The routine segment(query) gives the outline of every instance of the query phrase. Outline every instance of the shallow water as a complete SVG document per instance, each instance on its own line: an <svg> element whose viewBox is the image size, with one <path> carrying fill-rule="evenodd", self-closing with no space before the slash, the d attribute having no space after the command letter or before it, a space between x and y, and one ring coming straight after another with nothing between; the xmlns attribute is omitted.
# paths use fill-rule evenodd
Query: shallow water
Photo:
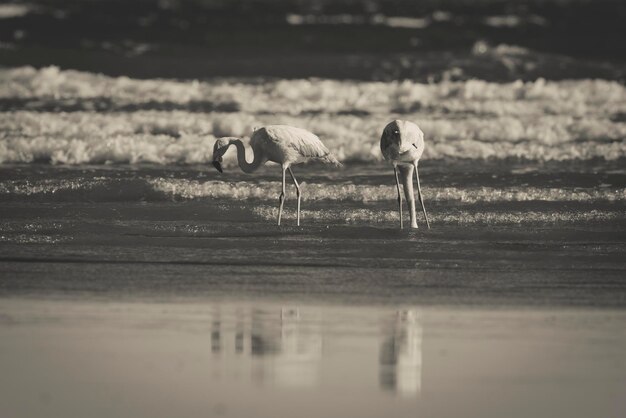
<svg viewBox="0 0 626 418"><path fill-rule="evenodd" d="M452 161L444 165L424 162L421 175L433 229L407 230L399 230L391 168L380 164L346 166L338 171L323 172L319 166L298 167L296 173L304 184L302 227L295 226L294 197L290 190L283 227L276 226L277 166L268 166L252 177L228 170L223 176L204 167L14 165L0 168L0 415L26 417L313 416L483 416L490 415L556 417L617 416L624 409L626 366L623 360L626 252L623 169L603 161L601 174L593 165L525 165Z"/></svg>
<svg viewBox="0 0 626 418"><path fill-rule="evenodd" d="M619 416L624 407L626 368L622 355L626 346L623 311L597 310L494 309L449 307L344 305L265 301L208 300L173 303L62 300L2 299L0 306L0 411L3 416L35 417L88 416L92 417L247 416L340 416L351 417L408 416L519 416L556 417Z"/></svg>
<svg viewBox="0 0 626 418"><path fill-rule="evenodd" d="M426 230L422 215L418 212L419 230L400 230L392 169L383 165L348 165L339 170L325 172L321 166L299 166L295 171L303 185L302 226L295 226L295 196L290 186L282 227L276 226L279 170L274 164L251 177L228 169L223 175L204 167L121 166L63 167L42 165L10 166L1 171L0 264L4 272L0 292L9 295L86 294L93 297L222 295L296 297L305 301L318 295L324 300L363 300L369 303L436 303L624 307L623 273L626 268L624 175L619 168L599 174L593 166L568 176L568 165L549 166L481 164L479 171L472 170L475 164L460 162L442 165L425 162L421 172L426 204L433 228Z"/></svg>

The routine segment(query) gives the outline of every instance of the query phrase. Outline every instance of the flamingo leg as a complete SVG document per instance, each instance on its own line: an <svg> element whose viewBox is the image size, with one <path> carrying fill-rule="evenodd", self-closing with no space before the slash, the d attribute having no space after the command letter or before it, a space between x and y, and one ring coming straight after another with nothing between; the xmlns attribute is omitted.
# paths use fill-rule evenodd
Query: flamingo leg
<svg viewBox="0 0 626 418"><path fill-rule="evenodd" d="M424 215L427 225L428 229L430 229L430 226L428 218L424 204L421 190L417 163L414 165L416 174L418 193L418 198L421 204Z"/></svg>
<svg viewBox="0 0 626 418"><path fill-rule="evenodd" d="M394 164L394 171L397 189L398 197L397 199L398 203L399 212L400 224L400 228L403 229L403 225L402 204L402 200L400 188L400 185L398 175L397 168Z"/></svg>
<svg viewBox="0 0 626 418"><path fill-rule="evenodd" d="M280 226L283 208L284 203L285 199L286 183L286 167L282 167L282 189L279 198L279 208L278 221L278 225Z"/></svg>
<svg viewBox="0 0 626 418"><path fill-rule="evenodd" d="M291 167L288 167L289 172L292 179L296 188L297 198L297 226L300 226L300 211L301 193L299 185L292 171Z"/></svg>

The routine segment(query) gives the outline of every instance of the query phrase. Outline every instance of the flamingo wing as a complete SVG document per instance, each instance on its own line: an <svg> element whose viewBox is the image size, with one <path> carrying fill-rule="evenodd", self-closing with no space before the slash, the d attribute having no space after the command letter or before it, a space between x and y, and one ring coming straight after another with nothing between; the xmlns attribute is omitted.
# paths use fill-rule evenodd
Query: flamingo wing
<svg viewBox="0 0 626 418"><path fill-rule="evenodd" d="M328 149L315 134L303 129L284 125L273 125L265 127L268 139L282 148L292 152L296 152L300 157L307 158L326 158L331 153Z"/></svg>

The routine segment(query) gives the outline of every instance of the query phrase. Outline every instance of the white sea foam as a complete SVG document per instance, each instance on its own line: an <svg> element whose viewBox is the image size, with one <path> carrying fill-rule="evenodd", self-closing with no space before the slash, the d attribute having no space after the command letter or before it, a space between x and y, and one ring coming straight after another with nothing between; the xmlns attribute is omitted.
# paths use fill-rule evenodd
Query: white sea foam
<svg viewBox="0 0 626 418"><path fill-rule="evenodd" d="M524 16L520 15L508 14L510 15L499 15L489 16L484 19L484 23L489 26L498 27L507 27L511 28L529 24L532 24L542 26L548 26L548 21L541 16L537 15Z"/></svg>
<svg viewBox="0 0 626 418"><path fill-rule="evenodd" d="M136 195L136 199L145 198L146 191L152 191L165 196L182 199L205 199L254 200L272 201L276 199L282 184L277 181L203 181L165 178L159 177L127 180L99 178L24 180L10 180L0 181L0 196L16 196L57 195L64 193L69 199L73 194L80 198L82 192L96 190L101 191L105 200L108 195L103 191L110 190L129 199ZM626 188L543 188L518 186L501 188L489 187L432 187L426 186L422 188L425 198L429 201L452 201L470 204L481 202L523 202L534 201L557 202L626 202ZM357 185L350 183L311 183L301 180L302 200L307 201L342 201L365 202L387 201L395 199L395 185ZM288 198L293 198L296 193L290 184L287 191Z"/></svg>
<svg viewBox="0 0 626 418"><path fill-rule="evenodd" d="M52 230L56 231L60 230L66 226L66 224L61 222L43 221L44 222L38 221L29 221L25 222L17 221L2 221L0 224L0 232L5 233L14 233L18 232L23 233L35 233L39 232L40 233L45 230Z"/></svg>
<svg viewBox="0 0 626 418"><path fill-rule="evenodd" d="M453 187L433 188L425 186L423 190L425 198L431 201L457 201L466 203L489 202L557 201L570 202L593 202L598 201L617 202L626 202L626 188L578 189L522 187L496 188L489 187L471 188L461 188ZM201 182L193 180L169 179L160 178L150 180L150 184L155 190L173 196L186 199L203 198L213 198L243 200L250 199L275 200L281 186L281 182L237 182L211 181ZM331 184L320 184L301 182L302 199L312 201L322 200L353 201L363 202L392 200L395 196L395 187L379 185ZM289 189L288 195L294 191Z"/></svg>
<svg viewBox="0 0 626 418"><path fill-rule="evenodd" d="M49 67L37 70L30 66L11 69L0 69L0 98L41 98L52 99L75 98L106 98L122 104L141 103L148 101L180 103L188 103L192 101L210 101L214 103L238 102L244 111L253 112L257 111L298 114L304 110L335 111L367 110L372 111L382 108L407 104L435 105L443 106L461 99L455 106L465 106L464 111L482 111L486 101L496 101L491 110L516 115L520 111L519 101L529 101L526 111L541 114L546 104L552 105L551 111L570 115L573 104L587 107L593 113L614 111L617 104L623 110L626 103L626 88L617 82L600 80L561 81L557 82L540 79L533 82L494 83L480 80L471 80L460 82L443 81L439 83L427 84L408 81L384 82L363 82L316 79L267 81L262 83L237 80L223 80L202 82L194 81L185 82L160 79L138 80L122 77L116 78L95 74Z"/></svg>
<svg viewBox="0 0 626 418"><path fill-rule="evenodd" d="M20 234L12 235L0 234L0 242L14 243L21 244L56 244L66 242L73 240L73 237L61 236L39 235Z"/></svg>
<svg viewBox="0 0 626 418"><path fill-rule="evenodd" d="M192 136L176 139L166 135L140 135L116 135L103 140L98 140L93 137L89 139L67 138L62 139L46 136L40 136L28 139L20 138L9 139L0 144L0 162L20 162L49 161L54 164L113 163L154 163L165 164L182 163L189 164L211 162L214 138L207 138Z"/></svg>
<svg viewBox="0 0 626 418"><path fill-rule="evenodd" d="M382 14L376 14L370 17L361 15L341 14L331 15L309 14L305 15L299 14L287 14L285 18L286 22L291 25L362 25L367 24L388 26L398 28L422 29L428 27L431 23L430 18L426 17L422 18L418 17L398 16L386 16Z"/></svg>
<svg viewBox="0 0 626 418"><path fill-rule="evenodd" d="M194 113L181 111L165 112L153 111L122 113L103 113L79 112L58 114L20 111L11 113L0 113L0 130L6 138L0 142L0 162L18 162L47 161L60 164L146 162L163 164L184 163L211 163L215 137L250 135L254 127L272 123L284 123L306 128L318 134L341 161L376 161L382 158L379 147L379 129L389 120L387 115L373 115L367 118L351 115L334 116L323 114L302 118L286 115L260 115L215 113L200 116ZM626 157L626 124L602 120L583 120L565 116L547 116L540 119L507 117L493 118L472 117L447 119L434 116L421 119L419 123L426 135L427 144L423 158L464 158L475 159L519 157L537 161L584 159L598 158L611 160ZM227 165L234 163L236 154L232 151L227 154Z"/></svg>
<svg viewBox="0 0 626 418"><path fill-rule="evenodd" d="M70 241L73 237L61 235L63 228L67 226L67 223L46 221L38 222L4 221L0 223L0 242L16 243L21 244L53 244Z"/></svg>
<svg viewBox="0 0 626 418"><path fill-rule="evenodd" d="M626 114L626 88L618 83L600 80L515 82L502 84L476 80L427 84L412 82L363 82L310 79L249 82L239 80L195 81L135 80L124 77L117 78L50 67L38 70L24 67L13 69L0 69L0 99L11 112L0 112L0 163L44 161L60 164L148 162L162 164L211 163L214 138L224 136L249 136L254 127L279 123L302 127L317 133L340 161L376 161L382 158L379 148L380 131L392 117L415 120L426 134L425 158L444 158L485 159L522 158L535 161L600 159L613 160L626 157L626 126L617 115ZM226 165L234 163L234 152L228 152ZM198 102L203 114L197 111ZM72 112L58 112L66 108Z"/></svg>
<svg viewBox="0 0 626 418"><path fill-rule="evenodd" d="M80 191L89 190L96 186L105 184L105 180L88 180L84 179L76 180L54 179L48 179L44 180L31 181L27 180L12 180L0 181L0 195L8 195L27 196L41 194L55 194L64 191Z"/></svg>
<svg viewBox="0 0 626 418"><path fill-rule="evenodd" d="M582 211L566 211L550 212L528 211L493 212L475 212L459 210L441 212L429 211L430 225L445 224L481 225L548 224L587 222L602 222L625 219L624 213L598 210ZM350 224L367 222L369 224L375 223L386 224L399 221L398 211L385 211L365 209L347 209L339 210L335 209L313 210L301 210L301 219L317 222L346 223ZM278 208L271 206L257 206L253 208L254 214L260 218L269 221L277 220ZM292 221L297 217L295 211L291 209L285 209L283 213L283 220ZM418 223L422 221L418 217Z"/></svg>
<svg viewBox="0 0 626 418"><path fill-rule="evenodd" d="M6 4L0 4L0 19L5 19L25 16L33 11L35 7L25 4L10 3Z"/></svg>

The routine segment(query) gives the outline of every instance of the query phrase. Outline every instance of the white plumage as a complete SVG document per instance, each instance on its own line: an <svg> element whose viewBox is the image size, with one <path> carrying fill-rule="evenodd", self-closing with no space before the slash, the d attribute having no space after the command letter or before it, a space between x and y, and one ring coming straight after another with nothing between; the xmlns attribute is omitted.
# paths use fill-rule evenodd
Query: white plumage
<svg viewBox="0 0 626 418"><path fill-rule="evenodd" d="M255 130L250 140L250 144L254 154L253 162L248 163L245 157L245 148L242 141L237 138L219 138L214 145L213 165L222 173L221 161L223 155L231 145L235 145L237 149L237 157L239 166L244 172L249 173L253 172L266 162L271 161L280 164L282 169L282 188L279 198L279 206L278 225L280 225L285 196L286 182L286 171L288 171L295 185L297 194L297 225L300 225L300 207L301 195L299 185L291 169L291 165L306 162L312 160L318 160L337 165L341 165L316 135L306 130L286 125L271 125Z"/></svg>
<svg viewBox="0 0 626 418"><path fill-rule="evenodd" d="M289 166L293 164L298 164L314 159L321 160L328 163L339 164L326 147L316 135L304 129L299 128L286 125L271 125L256 130L251 137L250 144L255 153L260 152L270 161Z"/></svg>
<svg viewBox="0 0 626 418"><path fill-rule="evenodd" d="M403 227L402 206L402 200L399 183L398 174L398 170L402 175L402 180L404 192L410 211L411 223L411 227L417 228L412 178L415 171L417 181L418 193L418 198L421 204L424 215L428 228L430 228L429 222L424 205L423 198L421 191L418 169L418 163L424 150L424 134L416 124L409 121L398 120L394 120L385 127L382 134L380 144L382 154L384 158L392 163L394 170L398 195L398 202L400 218L400 226Z"/></svg>

